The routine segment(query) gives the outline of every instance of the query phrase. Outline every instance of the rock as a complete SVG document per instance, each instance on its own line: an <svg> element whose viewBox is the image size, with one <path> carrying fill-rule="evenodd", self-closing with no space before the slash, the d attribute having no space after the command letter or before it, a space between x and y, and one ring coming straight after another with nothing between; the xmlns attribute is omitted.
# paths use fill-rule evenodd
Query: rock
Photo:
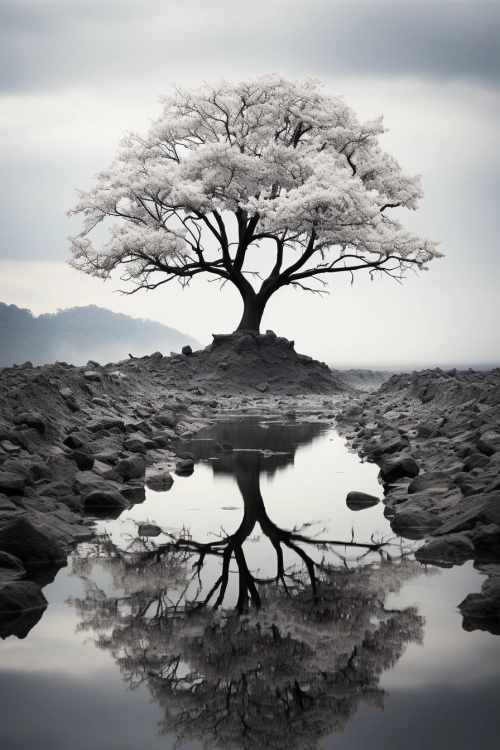
<svg viewBox="0 0 500 750"><path fill-rule="evenodd" d="M390 483L400 478L407 477L413 478L419 474L420 469L415 459L411 456L405 456L391 459L384 459L380 467L380 476L384 483Z"/></svg>
<svg viewBox="0 0 500 750"><path fill-rule="evenodd" d="M95 508L102 509L122 509L126 508L128 504L124 497L118 491L110 489L108 490L96 489L88 492L82 496L82 502L86 510L91 510Z"/></svg>
<svg viewBox="0 0 500 750"><path fill-rule="evenodd" d="M0 493L0 512L8 512L12 511L14 512L18 510L17 506L13 502L8 499L6 495Z"/></svg>
<svg viewBox="0 0 500 750"><path fill-rule="evenodd" d="M92 470L94 474L103 479L107 479L117 481L122 481L120 476L111 465L108 464L97 459L94 463Z"/></svg>
<svg viewBox="0 0 500 750"><path fill-rule="evenodd" d="M76 433L72 433L65 438L63 442L65 445L72 449L79 449L85 445L85 440Z"/></svg>
<svg viewBox="0 0 500 750"><path fill-rule="evenodd" d="M255 385L255 389L262 393L266 392L269 388L269 384L267 382L263 382Z"/></svg>
<svg viewBox="0 0 500 750"><path fill-rule="evenodd" d="M31 564L62 561L66 561L66 554L60 545L52 538L43 533L24 517L19 517L0 530L0 550L7 552L21 560L25 564Z"/></svg>
<svg viewBox="0 0 500 750"><path fill-rule="evenodd" d="M359 511L377 505L380 501L378 497L365 493L356 491L352 491L347 494L346 500L346 504L349 509L353 511Z"/></svg>
<svg viewBox="0 0 500 750"><path fill-rule="evenodd" d="M19 369L33 369L33 365L31 361L27 361L20 365L19 364Z"/></svg>
<svg viewBox="0 0 500 750"><path fill-rule="evenodd" d="M182 354L188 356L192 355L192 350L191 346L187 345L186 345L182 347Z"/></svg>
<svg viewBox="0 0 500 750"><path fill-rule="evenodd" d="M26 484L26 478L18 474L11 472L6 472L0 471L0 493L9 496L23 495Z"/></svg>
<svg viewBox="0 0 500 750"><path fill-rule="evenodd" d="M142 485L130 485L121 489L120 490L120 494L132 505L139 504L143 503L146 499L145 487L141 484Z"/></svg>
<svg viewBox="0 0 500 750"><path fill-rule="evenodd" d="M146 486L153 491L158 492L166 491L170 490L174 482L174 480L169 471L165 471L149 475L146 480Z"/></svg>
<svg viewBox="0 0 500 750"><path fill-rule="evenodd" d="M82 451L75 450L66 456L68 459L73 461L77 464L78 468L82 471L91 470L94 465L94 457Z"/></svg>
<svg viewBox="0 0 500 750"><path fill-rule="evenodd" d="M100 363L94 360L89 359L87 363L87 366L95 368L98 367L100 367Z"/></svg>
<svg viewBox="0 0 500 750"><path fill-rule="evenodd" d="M155 442L151 440L140 435L134 435L124 441L124 449L130 452L134 453L138 453L145 454L149 450L157 448Z"/></svg>
<svg viewBox="0 0 500 750"><path fill-rule="evenodd" d="M150 355L150 358L159 360L163 358L163 354L159 351L156 351Z"/></svg>
<svg viewBox="0 0 500 750"><path fill-rule="evenodd" d="M476 526L472 535L472 539L475 551L475 557L481 559L482 561L489 560L493 561L500 560L500 526L494 522L486 525L480 525Z"/></svg>
<svg viewBox="0 0 500 750"><path fill-rule="evenodd" d="M16 415L13 420L14 424L19 425L25 425L31 428L35 429L41 434L45 433L46 429L46 423L39 414L32 412L23 412L23 413Z"/></svg>
<svg viewBox="0 0 500 750"><path fill-rule="evenodd" d="M165 410L157 414L156 419L162 425L167 427L174 428L178 421L175 414L173 410Z"/></svg>
<svg viewBox="0 0 500 750"><path fill-rule="evenodd" d="M31 581L19 581L5 584L0 589L0 614L23 611L42 607L46 607L48 603L39 586Z"/></svg>
<svg viewBox="0 0 500 750"><path fill-rule="evenodd" d="M20 446L14 444L8 440L5 440L0 442L0 447L6 452L10 454L14 454L19 453L21 449Z"/></svg>
<svg viewBox="0 0 500 750"><path fill-rule="evenodd" d="M500 577L496 576L492 576L483 584L481 593L469 594L459 605L459 609L463 617L463 626L464 630L469 631L479 630L489 632L495 635L500 635Z"/></svg>
<svg viewBox="0 0 500 750"><path fill-rule="evenodd" d="M428 511L417 511L403 510L397 513L391 521L391 526L394 532L407 539L416 540L422 539L441 525L441 522L436 515Z"/></svg>
<svg viewBox="0 0 500 750"><path fill-rule="evenodd" d="M257 348L257 343L254 336L247 334L248 335L239 336L234 343L232 348L239 354L246 352L254 352Z"/></svg>
<svg viewBox="0 0 500 750"><path fill-rule="evenodd" d="M477 444L477 449L482 453L488 456L490 456L497 452L500 452L500 434L494 430L488 430L483 433Z"/></svg>
<svg viewBox="0 0 500 750"><path fill-rule="evenodd" d="M486 501L486 505L480 514L480 518L487 523L494 523L500 525L500 492L499 491L488 493L483 496Z"/></svg>
<svg viewBox="0 0 500 750"><path fill-rule="evenodd" d="M142 457L138 455L121 460L117 465L115 471L126 481L131 479L135 479L145 476L146 463Z"/></svg>
<svg viewBox="0 0 500 750"><path fill-rule="evenodd" d="M83 376L86 380L93 382L99 382L103 379L102 378L101 374L93 370L89 370L84 373Z"/></svg>
<svg viewBox="0 0 500 750"><path fill-rule="evenodd" d="M98 432L103 430L108 431L115 428L121 432L126 432L126 428L125 424L122 419L114 418L105 418L86 426L91 432Z"/></svg>
<svg viewBox="0 0 500 750"><path fill-rule="evenodd" d="M176 474L182 476L186 476L192 474L194 470L194 461L191 459L182 459L176 463Z"/></svg>
<svg viewBox="0 0 500 750"><path fill-rule="evenodd" d="M368 441L364 444L362 449L365 454L376 457L388 454L398 453L409 448L409 440L398 435L399 436L392 436L387 439L373 439Z"/></svg>
<svg viewBox="0 0 500 750"><path fill-rule="evenodd" d="M21 561L16 557L4 551L0 551L0 585L4 583L22 578L26 575L26 571Z"/></svg>
<svg viewBox="0 0 500 750"><path fill-rule="evenodd" d="M66 455L58 456L50 456L47 461L47 465L51 473L52 478L56 481L63 482L72 485L74 478L77 474L78 468L75 462L68 461Z"/></svg>
<svg viewBox="0 0 500 750"><path fill-rule="evenodd" d="M146 522L138 524L138 535L141 536L155 537L162 533L162 529L153 523Z"/></svg>
<svg viewBox="0 0 500 750"><path fill-rule="evenodd" d="M419 475L411 481L408 487L408 493L412 494L424 491L434 494L444 492L450 489L453 485L453 483L450 476L444 472L437 471Z"/></svg>
<svg viewBox="0 0 500 750"><path fill-rule="evenodd" d="M219 363L218 364L218 368L224 371L226 371L228 370L230 365L229 364L228 362L221 362Z"/></svg>
<svg viewBox="0 0 500 750"><path fill-rule="evenodd" d="M441 519L445 522L433 532L433 536L438 536L454 532L465 531L472 528L482 517L483 512L489 503L487 497L481 493L464 498L457 504L448 510L441 513Z"/></svg>
<svg viewBox="0 0 500 750"><path fill-rule="evenodd" d="M463 472L469 472L473 469L478 468L483 468L487 466L490 461L489 457L483 454L477 453L473 453L466 458L463 465Z"/></svg>
<svg viewBox="0 0 500 750"><path fill-rule="evenodd" d="M465 534L456 533L454 534L449 534L433 540L415 552L415 558L420 562L424 564L432 564L441 567L450 568L456 565L461 565L466 561L473 558L474 554L474 550L472 542Z"/></svg>

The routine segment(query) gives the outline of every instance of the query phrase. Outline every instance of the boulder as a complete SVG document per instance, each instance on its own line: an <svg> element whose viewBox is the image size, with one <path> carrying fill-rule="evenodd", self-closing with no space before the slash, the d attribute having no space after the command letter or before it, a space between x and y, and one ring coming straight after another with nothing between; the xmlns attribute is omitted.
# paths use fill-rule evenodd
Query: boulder
<svg viewBox="0 0 500 750"><path fill-rule="evenodd" d="M464 630L469 631L479 630L489 632L495 635L500 635L500 577L496 576L492 576L483 584L481 593L469 594L459 605L459 609L463 617L463 626Z"/></svg>
<svg viewBox="0 0 500 750"><path fill-rule="evenodd" d="M65 438L63 442L67 446L72 449L79 449L85 445L85 440L80 436L76 433L72 433Z"/></svg>
<svg viewBox="0 0 500 750"><path fill-rule="evenodd" d="M129 485L120 489L120 493L127 501L129 503L133 505L140 504L144 502L146 498L145 488L142 484L140 485Z"/></svg>
<svg viewBox="0 0 500 750"><path fill-rule="evenodd" d="M120 492L112 489L107 490L101 489L96 489L86 493L82 497L82 502L86 510L91 510L95 508L124 509L129 505Z"/></svg>
<svg viewBox="0 0 500 750"><path fill-rule="evenodd" d="M41 434L45 433L46 429L46 423L42 417L38 414L34 412L23 412L15 416L13 420L15 425L25 425L36 430Z"/></svg>
<svg viewBox="0 0 500 750"><path fill-rule="evenodd" d="M83 376L86 380L93 382L99 382L103 379L100 373L95 371L96 370L89 370L84 373Z"/></svg>
<svg viewBox="0 0 500 750"><path fill-rule="evenodd" d="M142 457L138 455L136 455L129 458L124 459L120 461L115 468L116 472L126 481L139 478L145 476L146 463Z"/></svg>
<svg viewBox="0 0 500 750"><path fill-rule="evenodd" d="M414 478L419 474L420 469L415 459L411 456L403 456L398 458L388 459L384 459L380 467L380 476L384 483L390 483L404 477Z"/></svg>
<svg viewBox="0 0 500 750"><path fill-rule="evenodd" d="M453 486L453 483L450 476L444 472L437 471L419 475L412 480L408 487L408 493L411 494L417 493L422 491L426 491L433 494L445 492Z"/></svg>
<svg viewBox="0 0 500 750"><path fill-rule="evenodd" d="M162 529L155 524L147 522L143 523L139 523L138 528L138 535L141 536L155 537L162 533Z"/></svg>
<svg viewBox="0 0 500 750"><path fill-rule="evenodd" d="M48 603L39 586L35 583L31 581L19 581L8 583L0 587L0 614L23 611L42 607L46 607Z"/></svg>
<svg viewBox="0 0 500 750"><path fill-rule="evenodd" d="M500 561L500 526L494 522L486 525L481 524L476 526L472 535L472 539L475 551L475 557L481 559L481 561Z"/></svg>
<svg viewBox="0 0 500 750"><path fill-rule="evenodd" d="M170 490L174 482L174 480L169 471L164 471L154 474L150 474L146 479L146 486L153 491L158 492L166 491Z"/></svg>
<svg viewBox="0 0 500 750"><path fill-rule="evenodd" d="M7 552L21 560L23 564L31 564L64 561L66 560L66 554L60 545L52 538L42 532L34 526L24 517L17 517L0 531L0 550Z"/></svg>
<svg viewBox="0 0 500 750"><path fill-rule="evenodd" d="M269 388L269 384L266 382L262 382L255 385L255 389L262 393L265 393Z"/></svg>
<svg viewBox="0 0 500 750"><path fill-rule="evenodd" d="M483 468L487 466L490 462L490 458L484 454L478 453L474 453L468 456L467 456L464 462L462 472L469 472L473 469L478 468Z"/></svg>
<svg viewBox="0 0 500 750"><path fill-rule="evenodd" d="M52 478L56 481L65 482L71 485L73 482L78 470L76 463L71 461L68 461L66 455L60 455L58 456L50 456L47 461L47 465L51 473Z"/></svg>
<svg viewBox="0 0 500 750"><path fill-rule="evenodd" d="M0 586L4 583L22 578L26 575L26 571L21 561L16 557L4 551L0 551Z"/></svg>
<svg viewBox="0 0 500 750"><path fill-rule="evenodd" d="M428 511L403 511L397 513L391 521L391 527L395 533L407 539L415 540L422 539L441 525L441 523L437 516Z"/></svg>
<svg viewBox="0 0 500 750"><path fill-rule="evenodd" d="M378 497L365 493L356 491L352 491L347 494L346 500L346 504L349 509L353 511L359 511L377 505L380 501Z"/></svg>
<svg viewBox="0 0 500 750"><path fill-rule="evenodd" d="M18 474L0 471L0 493L9 496L23 495L26 484L26 478Z"/></svg>
<svg viewBox="0 0 500 750"><path fill-rule="evenodd" d="M454 533L435 539L416 551L415 556L416 560L424 564L431 564L445 568L450 568L456 565L461 565L466 561L472 559L474 555L474 548L471 539L464 534L458 533Z"/></svg>
<svg viewBox="0 0 500 750"><path fill-rule="evenodd" d="M188 476L193 473L194 469L194 460L187 458L179 460L176 464L176 474L180 476Z"/></svg>
<svg viewBox="0 0 500 750"><path fill-rule="evenodd" d="M154 351L150 356L151 359L155 359L159 360L163 358L163 354L159 351Z"/></svg>
<svg viewBox="0 0 500 750"><path fill-rule="evenodd" d="M186 345L184 346L183 346L181 351L183 355L189 356L193 354L191 346L187 345Z"/></svg>
<svg viewBox="0 0 500 750"><path fill-rule="evenodd" d="M150 439L146 438L141 435L133 435L124 441L124 449L129 452L134 453L138 453L145 454L149 450L157 448L155 442Z"/></svg>
<svg viewBox="0 0 500 750"><path fill-rule="evenodd" d="M167 427L174 428L178 421L175 414L173 410L165 410L157 414L156 419L162 425Z"/></svg>
<svg viewBox="0 0 500 750"><path fill-rule="evenodd" d="M481 436L477 444L477 450L489 457L495 453L500 452L500 434L494 430L486 430Z"/></svg>
<svg viewBox="0 0 500 750"><path fill-rule="evenodd" d="M67 458L72 461L76 463L78 468L82 471L91 470L94 465L94 457L82 451L75 450L68 454L67 453Z"/></svg>

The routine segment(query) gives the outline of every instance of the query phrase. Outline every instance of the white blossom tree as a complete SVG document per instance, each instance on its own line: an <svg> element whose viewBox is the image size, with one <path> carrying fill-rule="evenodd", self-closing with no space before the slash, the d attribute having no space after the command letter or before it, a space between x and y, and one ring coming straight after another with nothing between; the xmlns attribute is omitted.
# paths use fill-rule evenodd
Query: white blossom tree
<svg viewBox="0 0 500 750"><path fill-rule="evenodd" d="M178 88L163 100L163 113L145 136L130 132L111 166L98 174L93 189L79 192L79 202L69 214L83 214L83 231L71 237L72 267L105 280L118 268L123 280L134 283L127 293L158 287L175 279L185 286L198 274L206 274L209 279L233 283L242 297L244 310L237 330L258 331L266 303L275 292L286 286L323 293L330 273L381 272L401 279L408 268L426 269L428 262L439 255L436 241L415 235L386 213L397 206L415 210L422 195L419 176L406 176L395 159L380 148L378 137L385 131L381 118L361 123L342 97L325 94L318 78L290 80L280 74L267 74L233 82L223 80L190 90ZM108 240L98 247L92 244L90 233L101 221L115 218ZM269 253L267 277L251 265L252 250L261 243Z"/></svg>

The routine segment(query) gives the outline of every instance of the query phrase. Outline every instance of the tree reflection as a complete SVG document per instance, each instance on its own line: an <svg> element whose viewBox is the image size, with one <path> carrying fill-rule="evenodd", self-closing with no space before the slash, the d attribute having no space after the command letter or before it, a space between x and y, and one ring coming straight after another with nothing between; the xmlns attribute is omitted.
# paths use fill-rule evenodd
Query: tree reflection
<svg viewBox="0 0 500 750"><path fill-rule="evenodd" d="M414 608L394 609L386 607L387 595L397 592L405 581L423 571L399 552L396 558L382 542L341 542L372 554L352 567L338 552L338 563L327 562L326 551L341 543L337 540L309 538L299 530L280 529L268 516L260 490L259 474L271 466L260 452L234 452L216 460L213 469L234 474L244 502L243 518L237 530L212 542L196 542L185 530L157 547L141 539L124 551L104 537L74 561L74 571L85 583L85 597L72 600L80 618L79 630L94 632L97 645L112 654L130 688L146 685L165 713L160 730L177 738L177 745L199 740L206 750L249 750L253 748L316 750L326 735L342 732L362 702L382 707L385 692L378 686L382 673L396 663L409 643L422 642L423 620ZM276 555L275 574L263 579L250 569L243 545L258 526L269 540ZM111 575L119 596L106 595L92 580L92 569L97 559ZM236 579L235 608L228 605L232 577ZM290 565L285 564L284 550L296 560ZM322 555L315 561L313 551Z"/></svg>

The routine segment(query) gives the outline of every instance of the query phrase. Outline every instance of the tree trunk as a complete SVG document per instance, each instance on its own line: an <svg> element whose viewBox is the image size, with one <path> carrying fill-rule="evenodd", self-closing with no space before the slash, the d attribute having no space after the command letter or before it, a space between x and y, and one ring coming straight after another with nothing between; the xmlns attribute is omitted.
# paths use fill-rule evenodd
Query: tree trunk
<svg viewBox="0 0 500 750"><path fill-rule="evenodd" d="M261 321L267 300L257 295L251 297L243 297L244 308L241 320L236 330L239 331L246 330L259 333Z"/></svg>

